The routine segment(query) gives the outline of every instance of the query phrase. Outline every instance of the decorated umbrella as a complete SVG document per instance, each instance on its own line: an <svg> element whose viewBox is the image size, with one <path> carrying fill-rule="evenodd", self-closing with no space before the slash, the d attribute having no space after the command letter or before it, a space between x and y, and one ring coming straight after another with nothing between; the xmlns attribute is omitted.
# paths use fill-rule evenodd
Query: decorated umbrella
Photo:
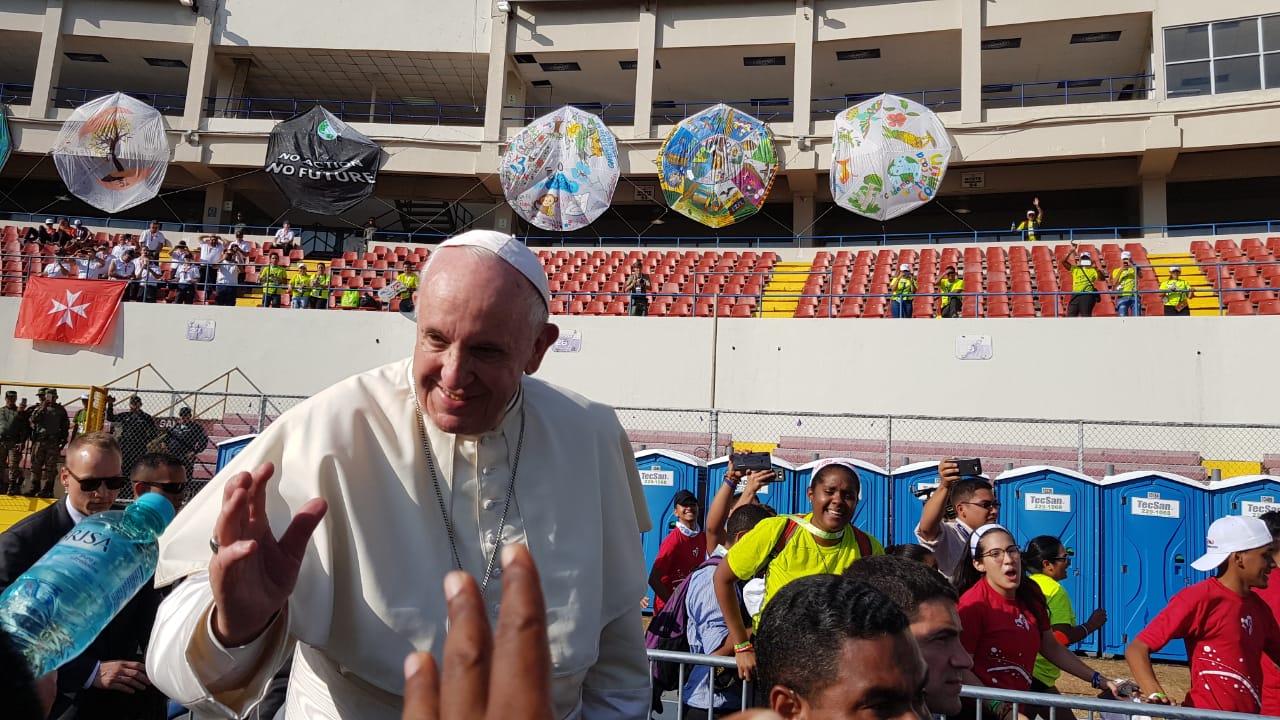
<svg viewBox="0 0 1280 720"><path fill-rule="evenodd" d="M534 121L513 138L502 160L500 178L507 201L524 219L544 230L564 232L584 227L599 217L609 206L620 175L616 139L599 117L571 106L565 106Z"/></svg>
<svg viewBox="0 0 1280 720"><path fill-rule="evenodd" d="M948 164L952 148L946 129L934 113L918 103L894 95L883 94L845 110L835 117L830 182L832 195L837 205L874 219L885 220L900 216L930 201L936 193Z"/></svg>
<svg viewBox="0 0 1280 720"><path fill-rule="evenodd" d="M373 193L382 156L380 146L317 104L309 110L279 123L272 129L269 139L265 171L294 208L321 215L337 215L361 203Z"/></svg>
<svg viewBox="0 0 1280 720"><path fill-rule="evenodd" d="M124 93L114 93L78 107L64 124L55 142L53 153L55 164L60 176L72 194L89 204L108 213L116 213L155 198L164 179L170 153L162 115L153 107Z"/></svg>
<svg viewBox="0 0 1280 720"><path fill-rule="evenodd" d="M777 170L777 161L772 134L765 124L750 115L720 103L685 119L670 134L659 154L659 173L661 185L668 204L680 213L711 227L723 227L745 219L758 211L767 197Z"/></svg>

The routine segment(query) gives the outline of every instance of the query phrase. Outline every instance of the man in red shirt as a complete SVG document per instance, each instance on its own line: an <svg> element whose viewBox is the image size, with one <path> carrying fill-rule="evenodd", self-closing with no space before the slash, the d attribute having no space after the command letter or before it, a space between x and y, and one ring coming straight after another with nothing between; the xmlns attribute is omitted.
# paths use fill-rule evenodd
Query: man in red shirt
<svg viewBox="0 0 1280 720"><path fill-rule="evenodd" d="M705 535L699 524L700 507L696 496L688 490L680 490L675 496L673 514L677 520L670 534L663 540L651 571L648 581L655 594L654 611L659 611L676 588L706 557L706 542Z"/></svg>
<svg viewBox="0 0 1280 720"><path fill-rule="evenodd" d="M1149 702L1172 705L1173 701L1164 692L1153 671L1149 654L1172 640L1181 639L1186 643L1190 660L1191 686L1183 705L1205 709L1251 713L1261 712L1263 653L1271 659L1266 662L1280 662L1280 629L1269 607L1252 589L1268 587L1269 574L1276 566L1273 558L1274 542L1265 522L1256 517L1229 516L1215 520L1208 530L1206 553L1191 565L1202 572L1217 569L1217 576L1180 591L1126 649L1126 661Z"/></svg>
<svg viewBox="0 0 1280 720"><path fill-rule="evenodd" d="M1280 670L1274 662L1263 660L1262 715L1280 716ZM1268 586L1254 590L1268 606L1280 625L1280 566L1269 573ZM1259 517L1265 522L1274 540L1278 541L1277 553L1273 553L1273 559L1280 565L1280 511L1268 511Z"/></svg>

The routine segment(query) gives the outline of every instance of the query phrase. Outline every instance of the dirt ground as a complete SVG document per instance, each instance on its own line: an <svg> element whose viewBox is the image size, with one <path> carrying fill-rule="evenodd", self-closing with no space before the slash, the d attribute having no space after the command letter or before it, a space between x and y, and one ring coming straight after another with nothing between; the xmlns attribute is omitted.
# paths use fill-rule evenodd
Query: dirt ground
<svg viewBox="0 0 1280 720"><path fill-rule="evenodd" d="M1168 695L1180 704L1189 688L1189 670L1185 664L1176 664L1156 663L1154 667L1157 678ZM1082 657L1085 663L1108 678L1132 678L1131 674L1123 658L1105 659L1090 657ZM1091 689L1088 683L1064 673L1056 684L1061 693L1096 697L1097 691Z"/></svg>

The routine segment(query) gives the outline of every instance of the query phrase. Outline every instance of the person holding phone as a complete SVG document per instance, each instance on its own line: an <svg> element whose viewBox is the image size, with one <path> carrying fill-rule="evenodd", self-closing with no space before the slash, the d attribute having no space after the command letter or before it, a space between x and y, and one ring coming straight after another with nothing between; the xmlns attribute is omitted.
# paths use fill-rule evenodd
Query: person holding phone
<svg viewBox="0 0 1280 720"><path fill-rule="evenodd" d="M939 485L925 503L920 520L915 529L915 535L919 543L934 552L940 572L949 577L955 570L973 529L998 520L1000 505L996 500L990 483L979 477L964 477L956 459L946 459L939 463ZM955 505L957 518L951 521L943 521L947 504Z"/></svg>
<svg viewBox="0 0 1280 720"><path fill-rule="evenodd" d="M1070 249L1062 260L1062 265L1072 276L1073 290L1068 307L1067 317L1091 317L1099 296L1096 285L1102 278L1102 273L1094 264L1093 260L1088 252L1077 254L1077 243L1072 242Z"/></svg>

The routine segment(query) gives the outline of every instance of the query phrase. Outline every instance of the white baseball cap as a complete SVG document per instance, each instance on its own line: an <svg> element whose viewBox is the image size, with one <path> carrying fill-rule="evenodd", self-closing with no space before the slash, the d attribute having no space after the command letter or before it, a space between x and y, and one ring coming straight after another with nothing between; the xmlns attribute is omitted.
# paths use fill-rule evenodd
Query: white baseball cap
<svg viewBox="0 0 1280 720"><path fill-rule="evenodd" d="M1171 273L1177 272L1181 273L1181 269L1180 266L1172 266L1167 270Z"/></svg>
<svg viewBox="0 0 1280 720"><path fill-rule="evenodd" d="M904 263L899 266L899 270L902 271L910 271L910 265Z"/></svg>
<svg viewBox="0 0 1280 720"><path fill-rule="evenodd" d="M54 224L54 220L51 218L45 218L47 219L43 222L46 224Z"/></svg>
<svg viewBox="0 0 1280 720"><path fill-rule="evenodd" d="M1091 259L1091 254L1087 252L1083 252L1079 254L1080 259Z"/></svg>
<svg viewBox="0 0 1280 720"><path fill-rule="evenodd" d="M1207 535L1207 552L1191 564L1194 569L1201 571L1210 571L1221 565L1231 553L1256 549L1271 544L1273 539L1265 522L1258 518L1242 516L1226 516L1214 521L1210 526Z"/></svg>
<svg viewBox="0 0 1280 720"><path fill-rule="evenodd" d="M496 254L524 276L535 288L546 305L550 306L550 294L547 276L537 255L522 242L510 235L496 231L484 230L471 230L451 238L440 244L437 251L451 247L472 246L484 248ZM427 261L428 268L437 255L433 253Z"/></svg>
<svg viewBox="0 0 1280 720"><path fill-rule="evenodd" d="M1130 251L1123 251L1121 254L1121 260L1129 260L1133 257Z"/></svg>

